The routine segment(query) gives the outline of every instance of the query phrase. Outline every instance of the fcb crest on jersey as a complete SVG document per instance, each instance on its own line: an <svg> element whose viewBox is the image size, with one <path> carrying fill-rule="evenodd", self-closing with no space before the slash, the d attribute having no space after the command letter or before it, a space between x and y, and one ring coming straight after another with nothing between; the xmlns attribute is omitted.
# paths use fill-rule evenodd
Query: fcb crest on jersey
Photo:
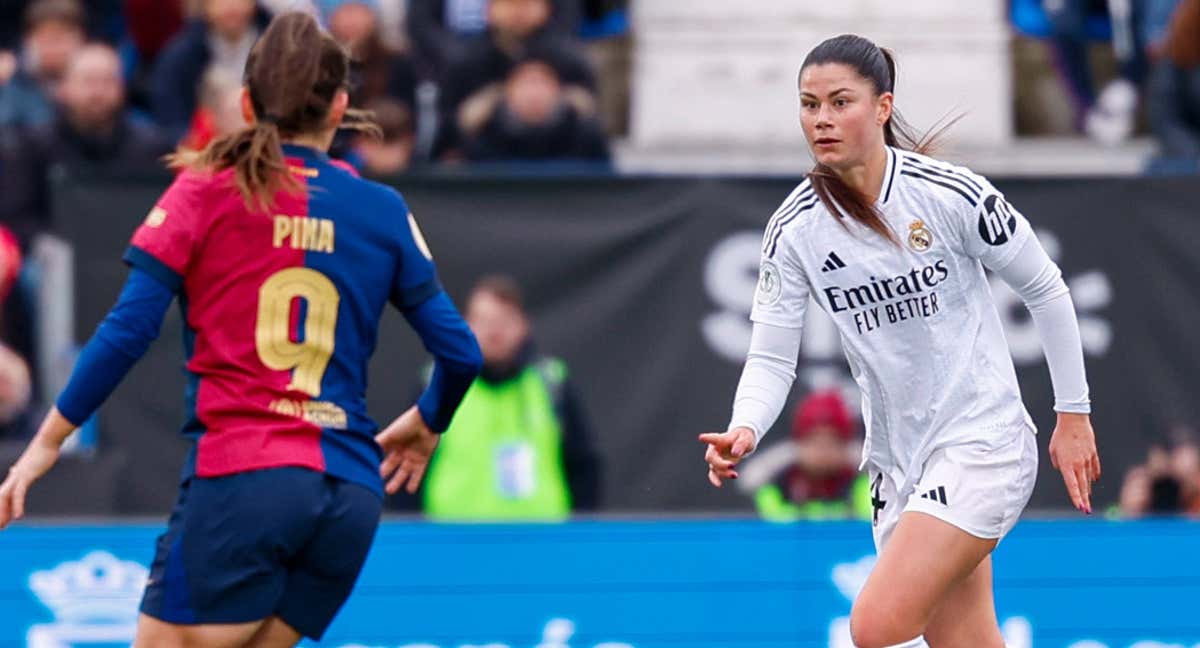
<svg viewBox="0 0 1200 648"><path fill-rule="evenodd" d="M913 221L909 226L908 244L911 249L917 252L922 253L928 250L932 246L933 240L933 235L924 222L918 219Z"/></svg>
<svg viewBox="0 0 1200 648"><path fill-rule="evenodd" d="M167 210L156 205L148 214L145 220L145 224L150 227L156 228L161 226L165 222L167 215Z"/></svg>

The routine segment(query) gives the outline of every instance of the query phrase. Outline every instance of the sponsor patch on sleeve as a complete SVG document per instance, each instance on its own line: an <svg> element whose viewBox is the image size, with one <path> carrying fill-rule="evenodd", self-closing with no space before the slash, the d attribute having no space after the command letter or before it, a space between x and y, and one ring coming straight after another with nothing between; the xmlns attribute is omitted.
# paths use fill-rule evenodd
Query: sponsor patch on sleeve
<svg viewBox="0 0 1200 648"><path fill-rule="evenodd" d="M998 195L992 194L985 199L979 216L978 227L979 233L983 241L993 246L999 246L1008 242L1014 233L1017 225L1017 219L1011 208L1005 200Z"/></svg>

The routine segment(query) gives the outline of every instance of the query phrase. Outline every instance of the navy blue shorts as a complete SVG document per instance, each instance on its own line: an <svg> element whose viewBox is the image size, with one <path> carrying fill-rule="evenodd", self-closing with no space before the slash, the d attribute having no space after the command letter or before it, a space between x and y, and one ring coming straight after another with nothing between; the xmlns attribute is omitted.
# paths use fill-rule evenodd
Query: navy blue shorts
<svg viewBox="0 0 1200 648"><path fill-rule="evenodd" d="M140 611L159 620L176 624L224 624L250 622L276 616L307 637L319 640L348 597L364 563L378 526L382 501L368 488L304 468L287 467L261 470L214 478L190 478L184 482L165 534L160 535Z"/></svg>

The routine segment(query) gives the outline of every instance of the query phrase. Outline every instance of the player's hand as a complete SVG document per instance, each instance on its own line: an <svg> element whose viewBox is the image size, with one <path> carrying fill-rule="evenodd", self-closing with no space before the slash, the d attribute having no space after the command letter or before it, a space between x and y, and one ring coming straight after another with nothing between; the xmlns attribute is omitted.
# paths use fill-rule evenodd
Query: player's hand
<svg viewBox="0 0 1200 648"><path fill-rule="evenodd" d="M10 522L24 516L26 495L31 485L51 468L59 457L60 451L58 446L41 442L36 438L10 469L6 478L0 486L0 529L6 528Z"/></svg>
<svg viewBox="0 0 1200 648"><path fill-rule="evenodd" d="M1058 413L1058 420L1049 445L1049 453L1053 466L1061 472L1071 500L1077 509L1089 514L1093 511L1090 503L1091 485L1100 478L1101 470L1093 429L1087 414Z"/></svg>
<svg viewBox="0 0 1200 648"><path fill-rule="evenodd" d="M5 480L0 486L0 529L6 528L11 521L23 517L25 510L25 498L30 486L47 472L56 462L60 454L61 445L76 427L58 411L57 407L52 407L44 419L37 433L26 449L11 468Z"/></svg>
<svg viewBox="0 0 1200 648"><path fill-rule="evenodd" d="M394 494L404 487L411 495L417 492L431 458L441 436L433 431L427 425L414 405L376 436L376 441L382 448L385 455L380 468L380 476L387 481L385 489L388 494Z"/></svg>
<svg viewBox="0 0 1200 648"><path fill-rule="evenodd" d="M700 442L707 444L705 459L709 466L708 479L716 487L722 487L722 479L736 479L738 475L735 469L738 462L754 450L757 442L755 435L749 428L739 427L724 433L707 433L699 435Z"/></svg>

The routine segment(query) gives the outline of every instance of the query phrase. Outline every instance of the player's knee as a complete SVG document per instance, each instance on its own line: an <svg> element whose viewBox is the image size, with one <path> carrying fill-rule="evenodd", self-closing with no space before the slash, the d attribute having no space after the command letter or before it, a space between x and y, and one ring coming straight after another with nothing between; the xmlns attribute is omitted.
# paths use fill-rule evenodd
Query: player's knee
<svg viewBox="0 0 1200 648"><path fill-rule="evenodd" d="M904 644L920 636L921 630L918 624L904 618L895 611L881 605L864 605L856 602L852 610L850 621L850 631L855 648L885 648Z"/></svg>

